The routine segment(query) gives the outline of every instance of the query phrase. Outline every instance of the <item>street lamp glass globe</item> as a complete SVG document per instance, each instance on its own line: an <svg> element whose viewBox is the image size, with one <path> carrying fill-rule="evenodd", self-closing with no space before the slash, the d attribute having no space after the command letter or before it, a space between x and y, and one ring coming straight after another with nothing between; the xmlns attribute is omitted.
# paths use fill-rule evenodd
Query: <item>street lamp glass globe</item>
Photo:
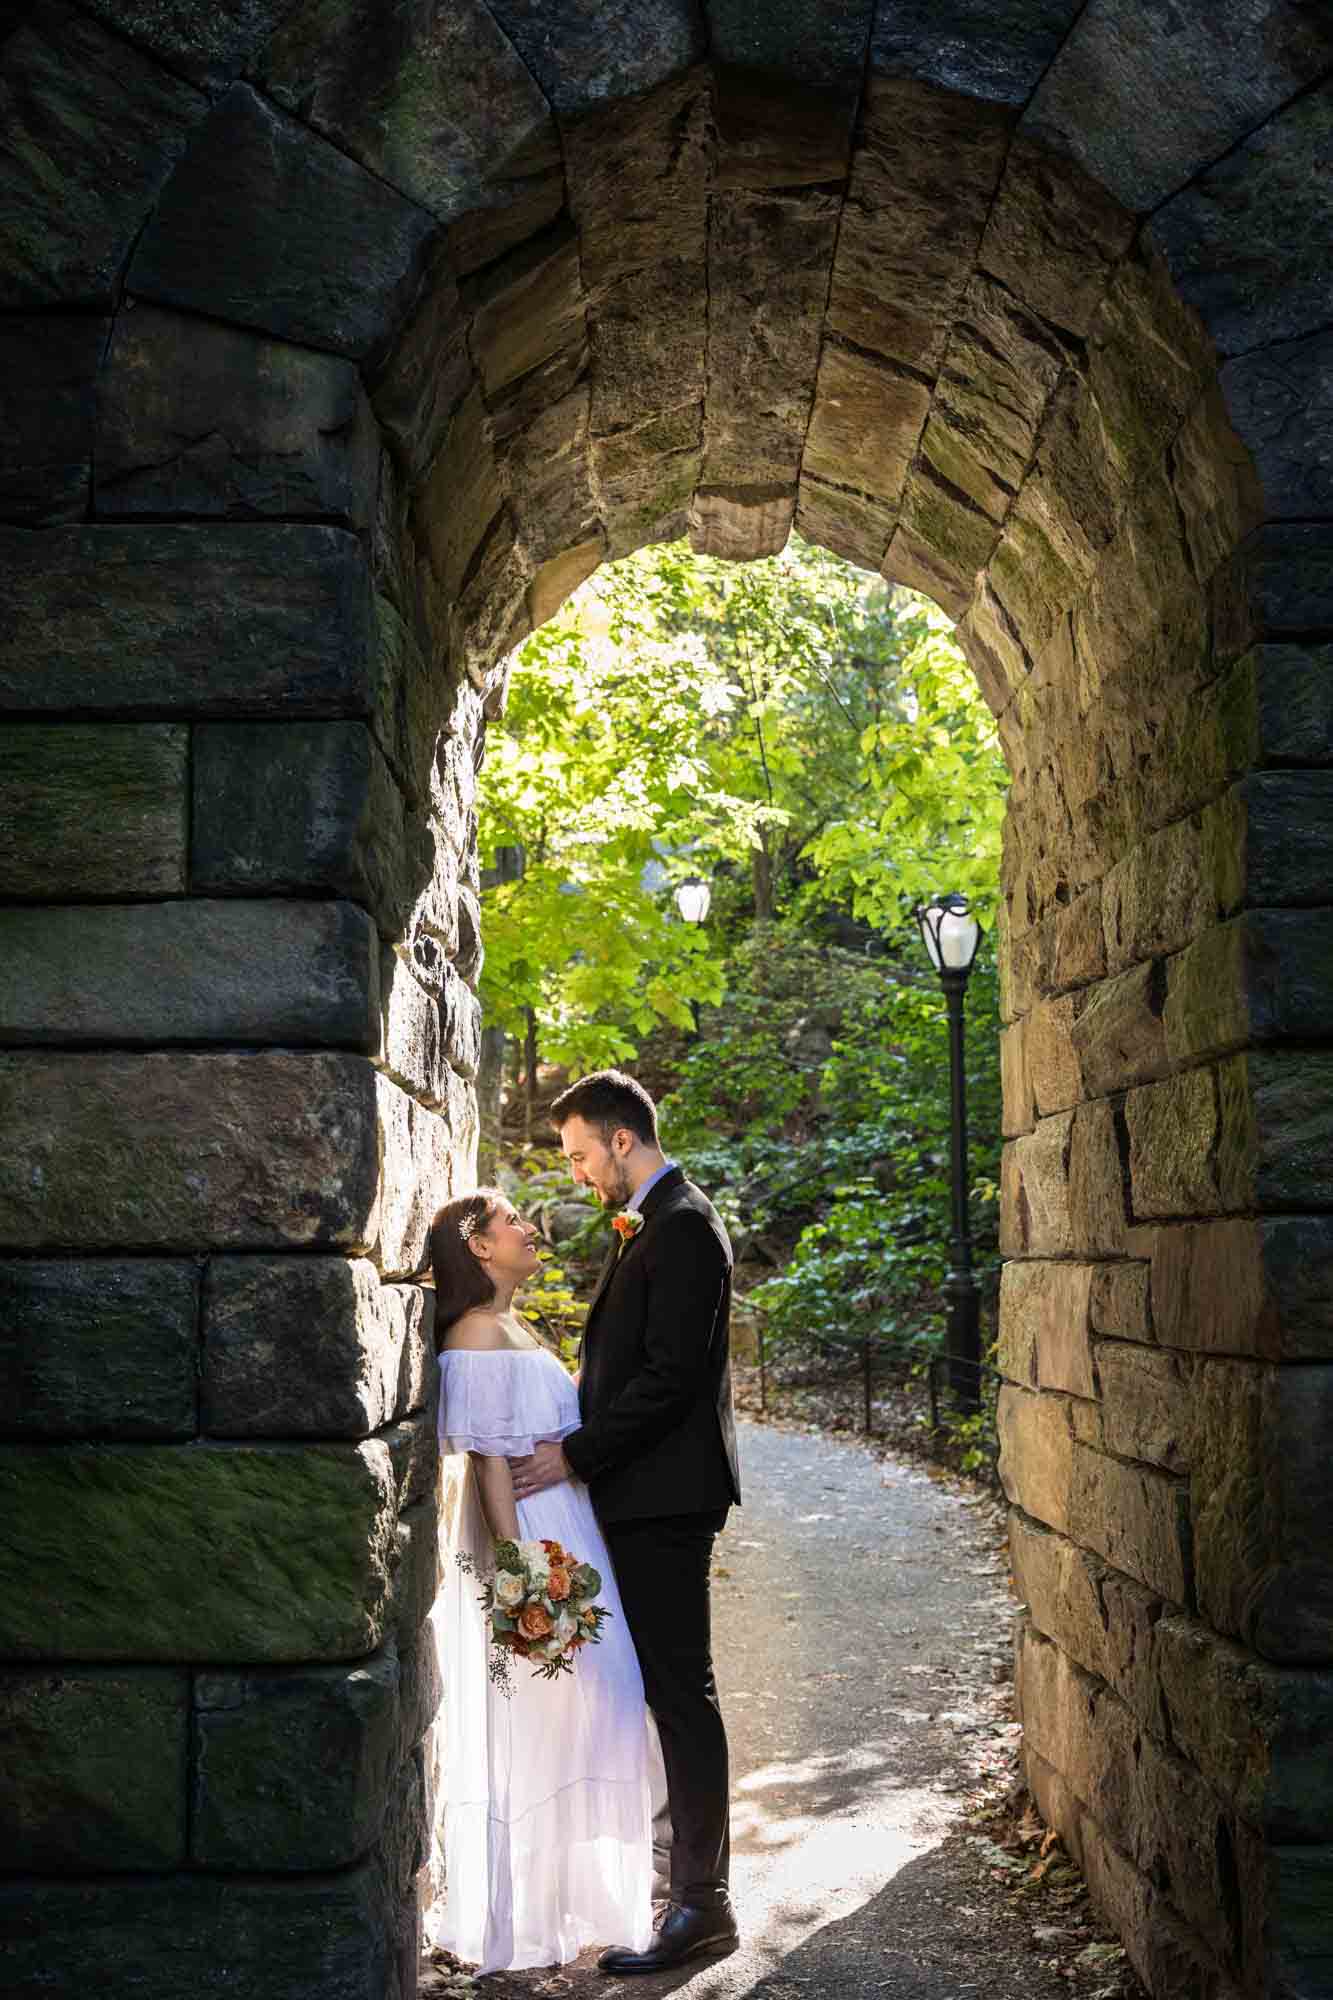
<svg viewBox="0 0 1333 2000"><path fill-rule="evenodd" d="M680 915L687 923L700 924L706 920L711 902L711 891L707 883L696 879L692 879L681 883L675 890L675 899Z"/></svg>
<svg viewBox="0 0 1333 2000"><path fill-rule="evenodd" d="M958 894L937 897L916 913L923 940L936 970L966 973L971 969L980 942L980 926L971 913L967 898Z"/></svg>

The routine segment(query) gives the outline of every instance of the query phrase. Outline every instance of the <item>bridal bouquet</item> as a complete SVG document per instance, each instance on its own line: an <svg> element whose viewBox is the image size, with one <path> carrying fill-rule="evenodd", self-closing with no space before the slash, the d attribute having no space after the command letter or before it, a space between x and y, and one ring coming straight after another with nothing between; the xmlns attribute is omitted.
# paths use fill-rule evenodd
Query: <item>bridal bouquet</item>
<svg viewBox="0 0 1333 2000"><path fill-rule="evenodd" d="M513 1691L509 1673L511 1655L530 1660L534 1672L547 1680L572 1671L574 1655L585 1645L600 1640L602 1625L612 1614L594 1601L603 1584L599 1573L551 1539L520 1541L504 1539L495 1543L495 1570L485 1583L480 1600L489 1620L493 1653L489 1670L492 1681L507 1695ZM467 1571L477 1573L471 1559L461 1554L458 1560Z"/></svg>

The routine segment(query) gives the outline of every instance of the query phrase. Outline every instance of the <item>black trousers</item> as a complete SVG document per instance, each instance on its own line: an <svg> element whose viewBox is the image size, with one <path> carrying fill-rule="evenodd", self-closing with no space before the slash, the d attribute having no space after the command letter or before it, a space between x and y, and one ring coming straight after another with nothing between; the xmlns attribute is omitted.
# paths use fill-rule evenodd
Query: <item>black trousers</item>
<svg viewBox="0 0 1333 2000"><path fill-rule="evenodd" d="M714 1539L727 1518L724 1510L603 1524L631 1634L641 1666L647 1701L656 1721L662 1747L672 1828L671 1899L695 1907L715 1907L726 1895L729 1865L729 1775L728 1750L712 1666L709 1580Z"/></svg>

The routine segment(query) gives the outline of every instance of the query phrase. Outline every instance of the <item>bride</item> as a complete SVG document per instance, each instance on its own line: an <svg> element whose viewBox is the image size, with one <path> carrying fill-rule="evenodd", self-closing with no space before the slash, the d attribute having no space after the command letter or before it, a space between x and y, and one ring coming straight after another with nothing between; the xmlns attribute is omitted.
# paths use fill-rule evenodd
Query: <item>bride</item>
<svg viewBox="0 0 1333 2000"><path fill-rule="evenodd" d="M530 1454L539 1439L561 1439L580 1425L576 1387L562 1365L513 1310L514 1294L539 1267L534 1235L499 1189L481 1189L446 1204L433 1220L431 1238L440 1358L440 1438L445 1454L466 1454L466 1472L434 1610L443 1678L443 1809L437 1824L435 1866L445 1888L424 1919L429 1941L487 1972L567 1963L593 1942L632 1936L641 1949L652 1937L651 1748L642 1680L606 1548L584 1484L568 1479L516 1505L508 1459ZM496 1538L555 1539L603 1576L598 1600L612 1612L599 1643L578 1651L572 1673L543 1681L519 1658L510 1659L511 1697L488 1680L489 1640L476 1582L453 1558L471 1554L484 1572Z"/></svg>

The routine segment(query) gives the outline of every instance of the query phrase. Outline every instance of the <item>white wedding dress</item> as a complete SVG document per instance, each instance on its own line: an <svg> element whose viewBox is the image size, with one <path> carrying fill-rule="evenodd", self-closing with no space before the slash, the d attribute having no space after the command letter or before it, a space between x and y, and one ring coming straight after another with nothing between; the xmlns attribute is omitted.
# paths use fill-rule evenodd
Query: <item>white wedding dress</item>
<svg viewBox="0 0 1333 2000"><path fill-rule="evenodd" d="M428 1940L487 1972L566 1963L593 1942L644 1948L651 1939L652 1761L656 1755L639 1670L608 1555L585 1485L571 1479L518 1505L521 1539L553 1538L600 1571L604 1584L598 1598L612 1613L599 1643L579 1651L571 1674L542 1681L521 1658L510 1661L513 1694L506 1699L488 1680L489 1641L477 1581L453 1560L460 1550L484 1560L491 1546L470 1468L464 1475L449 1537L440 1592L432 1611L444 1688L437 1747L438 1804L432 1872L444 1889L424 1915ZM441 1355L440 1438L445 1454L526 1455L539 1439L560 1439L579 1426L577 1389L558 1361L546 1350L455 1350Z"/></svg>

